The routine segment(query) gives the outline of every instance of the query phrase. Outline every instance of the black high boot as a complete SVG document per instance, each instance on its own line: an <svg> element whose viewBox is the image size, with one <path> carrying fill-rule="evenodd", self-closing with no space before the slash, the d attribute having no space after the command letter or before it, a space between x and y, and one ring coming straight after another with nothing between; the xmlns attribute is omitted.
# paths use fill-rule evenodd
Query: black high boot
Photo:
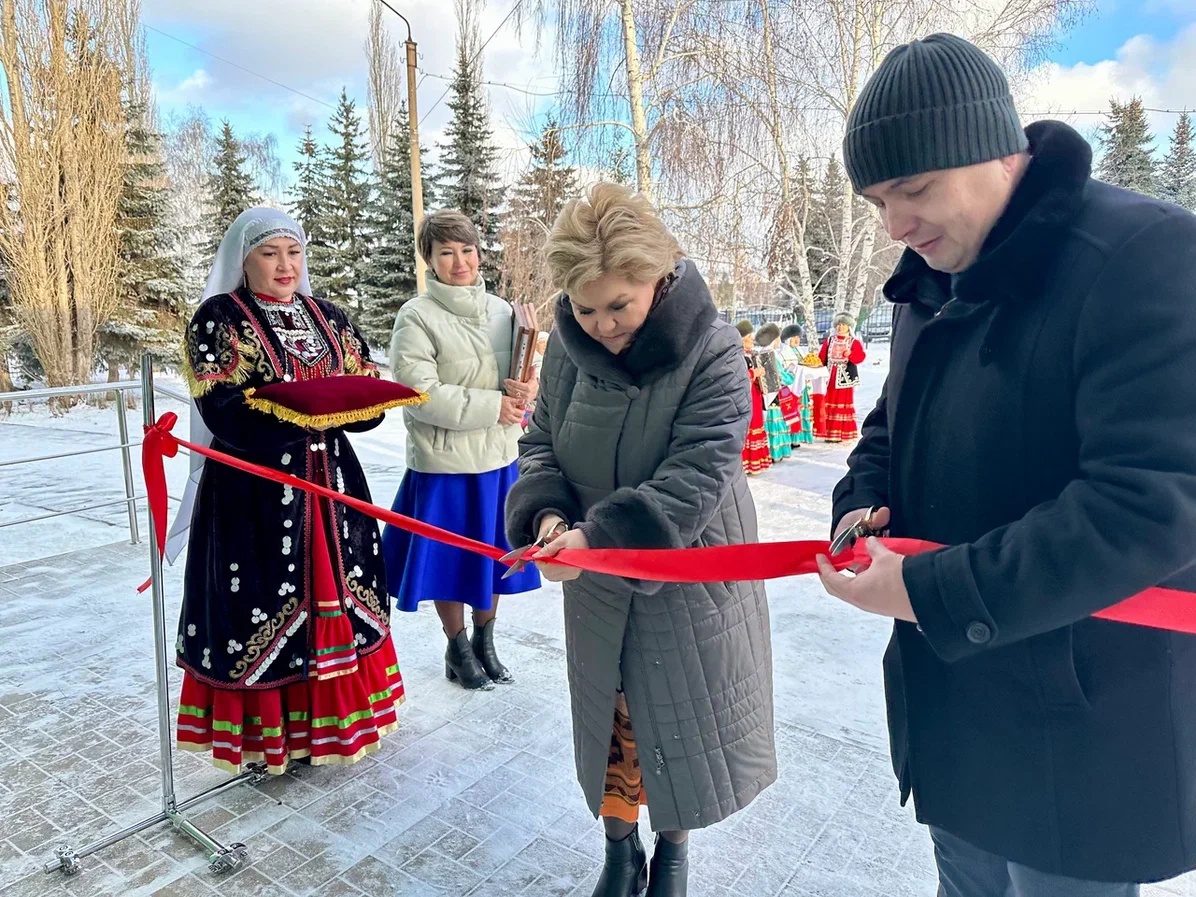
<svg viewBox="0 0 1196 897"><path fill-rule="evenodd" d="M464 688L472 690L476 689L491 690L493 685L474 653L464 628L455 637L449 638L445 656L445 674L449 681L459 681Z"/></svg>
<svg viewBox="0 0 1196 897"><path fill-rule="evenodd" d="M647 881L647 857L639 837L638 826L629 834L620 840L605 839L606 846L604 867L591 897L641 897Z"/></svg>
<svg viewBox="0 0 1196 897"><path fill-rule="evenodd" d="M657 835L654 852L651 861L648 888L646 897L687 897L688 862L688 838L680 843L674 843L660 835Z"/></svg>
<svg viewBox="0 0 1196 897"><path fill-rule="evenodd" d="M480 662L486 673L492 681L503 684L508 684L514 681L514 677L498 658L494 647L493 634L495 619L491 620L481 627L475 625L471 641L473 652Z"/></svg>

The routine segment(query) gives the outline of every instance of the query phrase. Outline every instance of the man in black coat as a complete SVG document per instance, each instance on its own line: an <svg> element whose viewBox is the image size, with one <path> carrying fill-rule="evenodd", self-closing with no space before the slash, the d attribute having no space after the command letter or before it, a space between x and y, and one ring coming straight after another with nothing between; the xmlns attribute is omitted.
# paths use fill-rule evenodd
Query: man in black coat
<svg viewBox="0 0 1196 897"><path fill-rule="evenodd" d="M896 306L889 377L834 495L834 532L842 532L873 507L891 534L950 546L903 559L870 539L871 567L852 579L821 563L823 582L834 596L897 621L884 662L891 749L904 803L912 790L918 819L931 827L943 897L1138 894L1137 882L1168 879L1196 866L1196 637L1091 617L1154 584L1196 593L1196 217L1176 207L1090 179L1091 149L1074 130L1057 122L1037 122L1022 131L1000 68L976 47L952 35L935 35L893 50L864 88L849 118L843 153L854 188L877 207L889 235L908 246L885 291Z"/></svg>

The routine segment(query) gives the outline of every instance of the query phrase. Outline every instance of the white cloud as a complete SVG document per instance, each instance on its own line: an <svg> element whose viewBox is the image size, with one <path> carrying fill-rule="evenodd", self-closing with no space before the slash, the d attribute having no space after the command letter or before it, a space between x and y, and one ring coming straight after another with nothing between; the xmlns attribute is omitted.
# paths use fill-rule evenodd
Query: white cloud
<svg viewBox="0 0 1196 897"><path fill-rule="evenodd" d="M160 83L155 83L155 91L160 104L172 106L182 106L200 101L212 84L212 80L207 71L202 69L197 69L174 85L164 85Z"/></svg>
<svg viewBox="0 0 1196 897"><path fill-rule="evenodd" d="M1086 134L1101 125L1102 116L1076 113L1105 112L1111 100L1124 102L1136 96L1142 98L1145 106L1155 109L1191 109L1196 93L1196 25L1190 25L1165 42L1143 34L1125 41L1112 59L1064 66L1049 62L1037 68L1019 92L1019 105L1028 120L1049 117L1068 121ZM1163 146L1175 125L1176 115L1153 111L1149 116L1152 130Z"/></svg>
<svg viewBox="0 0 1196 897"><path fill-rule="evenodd" d="M293 133L276 135L289 147L308 122L321 134L331 110L321 103L335 104L343 85L364 113L366 66L364 45L369 13L369 0L290 0L285 4L248 4L241 0L144 0L144 16L149 25L312 97L313 101L211 57L203 60L203 81L192 76L175 86L158 84L159 101L164 105L201 104L214 121L228 114L261 112L264 104L283 111ZM528 96L556 90L551 41L540 32L541 52L535 53L537 33L531 24L518 33L513 17L499 28L510 12L513 0L492 0L482 11L480 30L483 40L491 38L485 49L485 79L519 88L488 86L492 122L503 159L503 176L520 171L527 159L528 126L535 113L551 106L553 96ZM419 90L422 144L433 152L451 116L446 99L439 101L454 66L456 25L452 4L444 0L406 0L401 8L410 20L421 71L437 77L424 77ZM390 16L389 30L403 63L407 28L397 16ZM195 53L179 45L179 53Z"/></svg>

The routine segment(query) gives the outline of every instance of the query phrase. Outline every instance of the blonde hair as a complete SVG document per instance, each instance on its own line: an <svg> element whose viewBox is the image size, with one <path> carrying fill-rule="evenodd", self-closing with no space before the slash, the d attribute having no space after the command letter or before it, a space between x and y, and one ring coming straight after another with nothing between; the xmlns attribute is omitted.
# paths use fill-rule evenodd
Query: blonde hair
<svg viewBox="0 0 1196 897"><path fill-rule="evenodd" d="M672 271L683 254L678 243L647 198L620 184L601 182L591 187L585 198L575 199L565 205L550 231L544 249L550 277L554 287L570 295L608 272L638 283L656 283Z"/></svg>

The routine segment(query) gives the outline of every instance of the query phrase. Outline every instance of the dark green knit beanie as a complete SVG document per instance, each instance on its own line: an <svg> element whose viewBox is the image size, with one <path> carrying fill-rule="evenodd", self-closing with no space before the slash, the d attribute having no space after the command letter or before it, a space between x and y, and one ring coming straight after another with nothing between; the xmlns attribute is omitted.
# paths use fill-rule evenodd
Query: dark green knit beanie
<svg viewBox="0 0 1196 897"><path fill-rule="evenodd" d="M866 83L849 114L843 146L845 166L856 193L881 182L937 170L969 166L1020 153L1028 147L1004 73L990 57L971 43L952 34L935 34L893 49Z"/></svg>

